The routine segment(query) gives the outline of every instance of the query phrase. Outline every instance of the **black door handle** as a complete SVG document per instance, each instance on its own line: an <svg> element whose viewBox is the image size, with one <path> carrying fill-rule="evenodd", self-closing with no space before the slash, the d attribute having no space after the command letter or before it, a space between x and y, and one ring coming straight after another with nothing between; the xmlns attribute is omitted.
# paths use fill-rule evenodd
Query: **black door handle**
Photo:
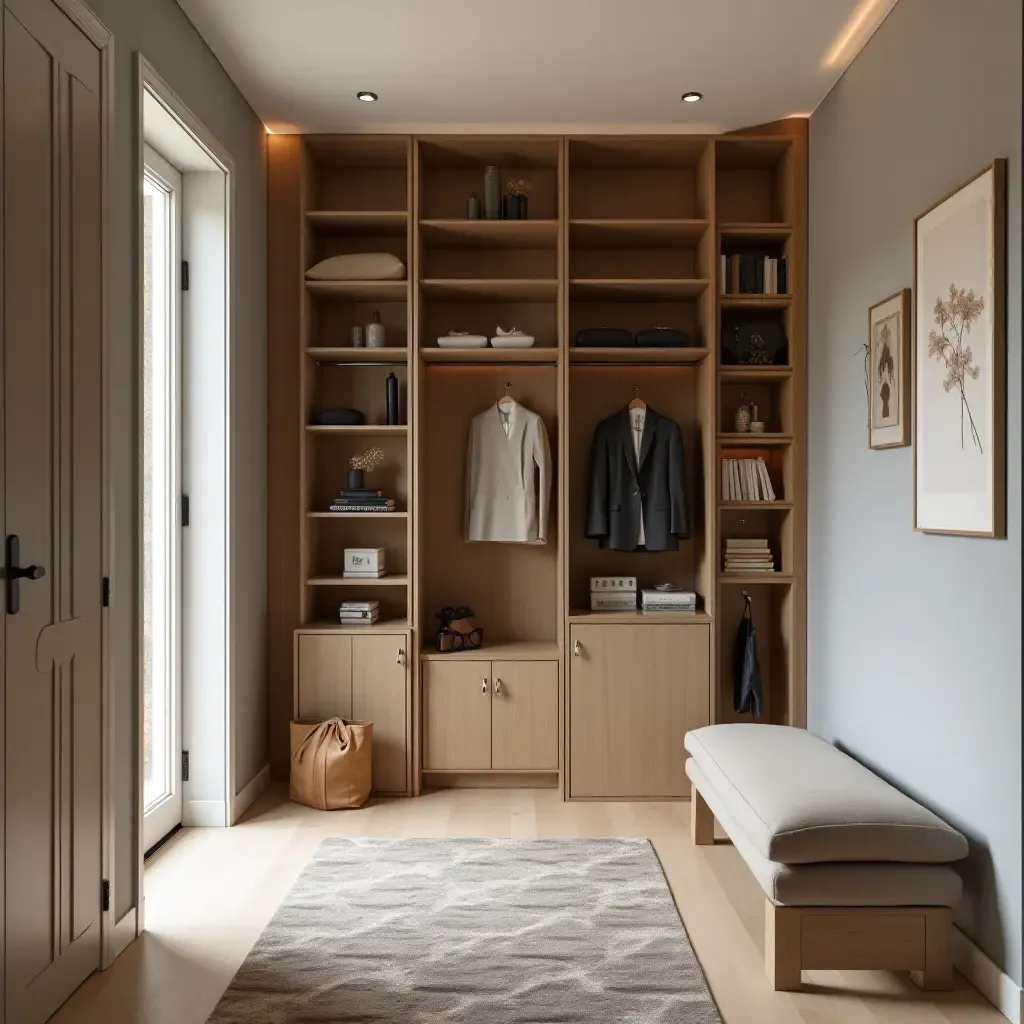
<svg viewBox="0 0 1024 1024"><path fill-rule="evenodd" d="M20 579L37 580L45 576L46 569L40 565L20 566L20 540L18 535L8 535L6 543L6 559L5 568L6 598L7 613L11 615L19 614L20 606Z"/></svg>

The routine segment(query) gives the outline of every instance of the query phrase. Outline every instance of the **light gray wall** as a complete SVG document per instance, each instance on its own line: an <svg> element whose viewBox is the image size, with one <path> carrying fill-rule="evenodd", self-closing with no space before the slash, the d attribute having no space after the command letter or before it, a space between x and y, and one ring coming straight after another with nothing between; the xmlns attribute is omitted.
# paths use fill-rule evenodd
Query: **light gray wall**
<svg viewBox="0 0 1024 1024"><path fill-rule="evenodd" d="M810 121L809 287L810 447L809 480L809 724L943 816L970 837L971 854L962 867L966 895L956 913L958 926L1018 983L1022 982L1021 857L1021 3L1016 0L901 0ZM913 448L873 452L867 448L862 354L869 305L913 282L913 219L996 157L1008 157L1009 539L1003 541L932 536L913 533Z"/></svg>
<svg viewBox="0 0 1024 1024"><path fill-rule="evenodd" d="M137 671L136 646L136 397L137 385L136 255L134 250L136 122L135 54L140 51L234 159L235 215L233 313L235 327L233 493L236 505L235 530L236 743L234 753L236 787L240 789L267 764L265 707L266 528L265 505L266 477L266 174L265 129L174 0L89 0L90 6L115 37L115 136L112 153L111 292L112 468L115 493L112 641L118 752L132 751L135 742ZM118 765L116 784L117 801L116 914L120 917L134 905L134 822L131 762L125 757Z"/></svg>

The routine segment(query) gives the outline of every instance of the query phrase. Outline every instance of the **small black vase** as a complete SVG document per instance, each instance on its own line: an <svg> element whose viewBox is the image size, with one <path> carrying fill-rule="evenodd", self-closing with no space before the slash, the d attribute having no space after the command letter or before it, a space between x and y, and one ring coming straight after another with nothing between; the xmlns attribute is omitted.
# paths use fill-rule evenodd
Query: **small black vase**
<svg viewBox="0 0 1024 1024"><path fill-rule="evenodd" d="M519 220L519 197L514 195L507 195L503 197L503 219L508 220Z"/></svg>
<svg viewBox="0 0 1024 1024"><path fill-rule="evenodd" d="M346 489L351 490L363 489L365 480L364 475L364 471L360 469L349 469L347 473L347 478Z"/></svg>

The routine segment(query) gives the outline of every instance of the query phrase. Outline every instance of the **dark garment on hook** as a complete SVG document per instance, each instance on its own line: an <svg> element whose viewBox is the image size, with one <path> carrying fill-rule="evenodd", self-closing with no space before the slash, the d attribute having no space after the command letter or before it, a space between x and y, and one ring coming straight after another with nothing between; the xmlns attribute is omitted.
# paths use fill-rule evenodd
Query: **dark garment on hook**
<svg viewBox="0 0 1024 1024"><path fill-rule="evenodd" d="M761 718L763 711L763 690L756 650L756 630L752 620L750 597L745 597L745 606L736 637L733 658L734 710L739 713L746 713L752 710L755 718Z"/></svg>

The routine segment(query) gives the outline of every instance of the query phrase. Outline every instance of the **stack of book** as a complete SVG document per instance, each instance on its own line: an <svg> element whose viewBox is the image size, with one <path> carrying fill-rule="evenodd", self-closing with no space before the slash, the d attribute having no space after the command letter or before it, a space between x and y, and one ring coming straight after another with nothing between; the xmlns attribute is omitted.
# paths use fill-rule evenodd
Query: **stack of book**
<svg viewBox="0 0 1024 1024"><path fill-rule="evenodd" d="M773 572L775 567L773 555L766 539L730 538L725 541L724 573L747 574Z"/></svg>
<svg viewBox="0 0 1024 1024"><path fill-rule="evenodd" d="M667 590L661 589L642 589L641 594L641 607L644 612L658 612L695 613L697 609L697 593L678 589Z"/></svg>
<svg viewBox="0 0 1024 1024"><path fill-rule="evenodd" d="M342 603L339 610L339 617L341 625L371 625L379 620L379 602L375 600L364 601L360 600L349 600Z"/></svg>
<svg viewBox="0 0 1024 1024"><path fill-rule="evenodd" d="M590 577L591 611L635 611L637 607L637 577L622 577L606 576L604 577Z"/></svg>
<svg viewBox="0 0 1024 1024"><path fill-rule="evenodd" d="M382 491L368 488L342 490L337 497L333 499L329 511L334 512L390 512L395 510L395 503L393 499L385 498Z"/></svg>
<svg viewBox="0 0 1024 1024"><path fill-rule="evenodd" d="M747 502L764 501L776 501L776 496L763 458L749 459L726 458L722 460L722 500Z"/></svg>
<svg viewBox="0 0 1024 1024"><path fill-rule="evenodd" d="M786 257L778 258L756 253L722 255L720 268L722 288L724 294L741 294L784 295L788 294L788 269Z"/></svg>

